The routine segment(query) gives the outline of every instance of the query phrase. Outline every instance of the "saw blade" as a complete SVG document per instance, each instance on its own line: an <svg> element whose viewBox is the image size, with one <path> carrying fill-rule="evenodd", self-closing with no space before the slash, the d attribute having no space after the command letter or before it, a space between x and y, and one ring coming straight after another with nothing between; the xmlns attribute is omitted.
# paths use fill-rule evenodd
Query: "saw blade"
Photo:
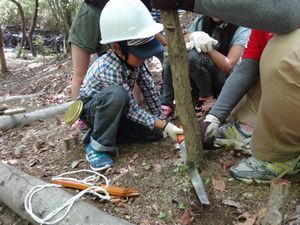
<svg viewBox="0 0 300 225"><path fill-rule="evenodd" d="M204 204L209 205L209 200L204 187L201 177L197 169L197 168L194 167L189 170L189 175L191 179L192 183L197 194L201 203Z"/></svg>
<svg viewBox="0 0 300 225"><path fill-rule="evenodd" d="M203 204L209 204L208 196L207 195L204 187L203 182L199 173L197 169L194 165L192 165L189 170L189 175L191 179L192 183L200 201ZM186 150L185 141L183 141L179 144L180 146L182 158L184 163L187 164L187 154Z"/></svg>

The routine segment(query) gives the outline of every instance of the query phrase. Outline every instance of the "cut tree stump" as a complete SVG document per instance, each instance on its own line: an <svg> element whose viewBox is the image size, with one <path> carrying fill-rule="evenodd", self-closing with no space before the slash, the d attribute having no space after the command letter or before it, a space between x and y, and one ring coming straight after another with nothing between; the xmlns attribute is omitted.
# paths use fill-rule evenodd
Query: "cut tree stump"
<svg viewBox="0 0 300 225"><path fill-rule="evenodd" d="M24 202L25 197L32 187L45 184L47 183L29 175L11 166L0 163L0 202L2 202L10 208L22 218L25 219L33 224L39 224L25 211ZM74 204L70 211L63 220L62 220L57 224L68 225L129 225L132 224L119 218L112 216L81 200L77 200ZM63 205L66 201L73 196L60 188L48 188L36 193L33 197L32 206L35 213L40 217L44 217L57 208ZM99 206L101 206L101 202L99 200Z"/></svg>
<svg viewBox="0 0 300 225"><path fill-rule="evenodd" d="M31 124L33 121L46 119L54 117L58 114L64 113L65 111L73 102L69 102L59 105L57 105L46 108L31 112L19 114L12 115L0 116L0 130L7 130L14 127L24 125Z"/></svg>
<svg viewBox="0 0 300 225"><path fill-rule="evenodd" d="M270 193L268 204L268 206L265 217L263 218L262 225L281 225L284 217L286 200L289 194L290 186L290 182L284 179L273 178L271 182Z"/></svg>

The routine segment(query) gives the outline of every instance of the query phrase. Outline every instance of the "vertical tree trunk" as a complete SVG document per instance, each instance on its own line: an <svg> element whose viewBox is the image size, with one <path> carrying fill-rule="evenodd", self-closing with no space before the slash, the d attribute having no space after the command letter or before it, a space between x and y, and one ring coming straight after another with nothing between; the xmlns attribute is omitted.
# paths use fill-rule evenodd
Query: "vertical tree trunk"
<svg viewBox="0 0 300 225"><path fill-rule="evenodd" d="M14 3L15 3L17 7L20 14L21 20L21 26L22 36L18 51L17 56L17 58L19 58L22 52L22 50L25 44L26 38L26 27L25 20L24 11L20 3L16 0L10 0Z"/></svg>
<svg viewBox="0 0 300 225"><path fill-rule="evenodd" d="M184 130L185 142L187 150L187 159L188 163L192 163L199 167L201 161L203 157L203 150L200 133L200 127L196 118L192 103L191 90L189 77L188 70L188 62L187 53L177 11L175 10L171 10L169 11L161 11L161 14L165 29L168 42L168 51L171 63L171 67L175 96L176 106L176 110L183 125Z"/></svg>
<svg viewBox="0 0 300 225"><path fill-rule="evenodd" d="M28 34L28 39L31 50L33 57L36 57L36 53L35 48L33 44L33 33L36 25L38 14L39 0L35 0L35 6L34 15L33 15L31 27Z"/></svg>
<svg viewBox="0 0 300 225"><path fill-rule="evenodd" d="M3 46L3 35L1 25L0 23L0 54L1 70L1 74L2 72L1 77L4 78L5 78L5 73L8 72L8 68L7 68L5 56Z"/></svg>
<svg viewBox="0 0 300 225"><path fill-rule="evenodd" d="M71 14L72 14L69 0L48 0L48 3L54 16L59 24L62 24L63 28L62 31L64 35L64 40L66 41L68 40L69 30L71 26L72 22Z"/></svg>

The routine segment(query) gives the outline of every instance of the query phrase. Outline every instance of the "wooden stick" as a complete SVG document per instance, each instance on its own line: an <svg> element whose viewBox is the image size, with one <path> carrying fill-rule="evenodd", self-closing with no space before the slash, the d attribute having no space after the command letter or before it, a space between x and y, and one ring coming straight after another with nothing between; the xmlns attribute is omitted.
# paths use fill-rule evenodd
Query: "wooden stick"
<svg viewBox="0 0 300 225"><path fill-rule="evenodd" d="M262 225L281 225L282 223L285 211L285 205L287 198L289 194L290 186L290 182L284 179L273 178L271 182L270 194L268 204L268 208L265 217L263 218Z"/></svg>
<svg viewBox="0 0 300 225"><path fill-rule="evenodd" d="M176 108L177 113L183 125L185 140L187 151L187 164L192 163L199 167L203 157L203 151L199 126L193 107L191 95L191 90L188 72L188 62L186 46L184 40L180 24L177 10L171 10L169 11L161 11L161 14L165 29L168 42L168 53L170 58L174 90L175 94Z"/></svg>

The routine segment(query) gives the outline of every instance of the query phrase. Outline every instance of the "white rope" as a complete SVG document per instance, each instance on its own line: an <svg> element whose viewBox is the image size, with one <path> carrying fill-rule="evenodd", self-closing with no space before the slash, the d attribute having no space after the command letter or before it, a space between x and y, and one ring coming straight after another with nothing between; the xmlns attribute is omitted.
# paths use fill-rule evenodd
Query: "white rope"
<svg viewBox="0 0 300 225"><path fill-rule="evenodd" d="M39 217L33 212L32 207L32 199L35 194L43 189L47 188L56 187L61 187L61 185L53 184L38 185L34 187L30 190L26 196L24 201L25 205L25 209L30 216L37 222L41 224L49 224L47 225L55 224L62 220L69 212L73 205L75 201L81 198L85 193L90 193L98 197L102 200L110 200L109 192L103 188L99 186L95 186L95 184L89 182L94 181L99 181L100 177L104 179L107 186L109 182L107 178L101 174L94 171L88 170L80 170L78 171L74 171L63 173L59 175L52 178L52 180L58 179L62 179L76 181L89 185L90 187L80 192L76 195L67 200L64 204L51 212L44 218ZM78 173L82 172L94 173L94 175L86 178L82 180L77 180L76 178L62 177L65 175ZM51 220L59 213L64 210L65 210L64 214L56 220ZM97 193L101 192L104 194Z"/></svg>
<svg viewBox="0 0 300 225"><path fill-rule="evenodd" d="M95 171L89 170L82 169L84 170L72 171L63 173L59 175L53 177L52 180L68 180L77 182L82 183L87 185L92 186L96 183L95 182L99 182L100 178L102 178L104 179L104 183L108 186L109 184L109 180L103 175ZM78 173L82 173L80 172L93 173L94 175L86 177L85 179L81 180L74 178L68 177L64 177L62 176L69 175ZM93 180L94 182L95 183L91 183Z"/></svg>

